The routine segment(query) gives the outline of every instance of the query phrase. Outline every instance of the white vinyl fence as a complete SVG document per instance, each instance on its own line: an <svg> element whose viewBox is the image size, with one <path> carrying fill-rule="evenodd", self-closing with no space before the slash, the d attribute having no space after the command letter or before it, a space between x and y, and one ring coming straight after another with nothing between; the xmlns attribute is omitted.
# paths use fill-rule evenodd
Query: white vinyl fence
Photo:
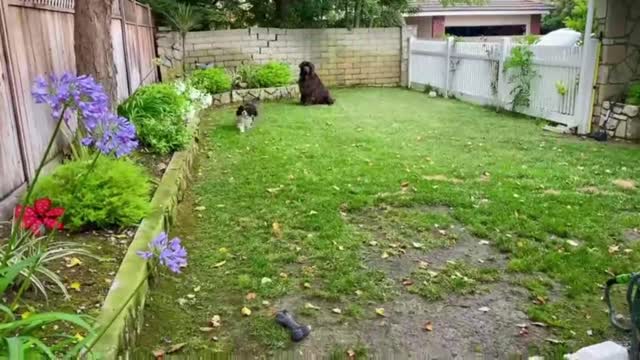
<svg viewBox="0 0 640 360"><path fill-rule="evenodd" d="M505 38L502 43L456 42L451 39L443 41L419 40L412 38L409 44L409 87L422 87L429 85L448 95L453 95L469 101L503 107L511 110L513 99L511 92L513 85L508 82L509 73L504 71L504 65L514 47L518 45ZM565 125L570 128L577 128L578 133L586 133L590 121L596 53L597 40L591 40L587 46L558 47L542 46L531 46L534 55L533 66L536 75L531 84L531 93L529 97L529 107L514 109L519 112ZM563 94L558 89L558 85L565 90ZM580 79L585 79L582 85Z"/></svg>

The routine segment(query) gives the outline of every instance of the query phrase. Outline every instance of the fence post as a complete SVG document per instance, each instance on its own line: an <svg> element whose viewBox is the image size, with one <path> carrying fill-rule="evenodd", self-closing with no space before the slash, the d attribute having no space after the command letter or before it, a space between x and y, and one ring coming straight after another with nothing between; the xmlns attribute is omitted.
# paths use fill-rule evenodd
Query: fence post
<svg viewBox="0 0 640 360"><path fill-rule="evenodd" d="M409 36L408 42L408 46L407 50L408 54L407 67L407 88L411 89L412 77L412 54L413 40L413 36Z"/></svg>
<svg viewBox="0 0 640 360"><path fill-rule="evenodd" d="M581 66L575 115L578 134L587 134L590 129L590 125L592 121L593 95L594 90L595 72L598 62L597 53L598 43L598 39L590 39L583 43L582 56L583 60Z"/></svg>
<svg viewBox="0 0 640 360"><path fill-rule="evenodd" d="M445 70L446 68L445 77L445 90L444 88L445 97L448 97L449 93L450 86L451 68L451 57L453 45L453 41L452 37L447 37L446 46L447 46L447 50L445 64Z"/></svg>
<svg viewBox="0 0 640 360"><path fill-rule="evenodd" d="M505 93L505 86L507 82L505 78L505 63L508 57L510 39L505 37L506 38L502 38L501 46L501 50L499 58L499 65L497 85L498 103L500 107L506 108Z"/></svg>
<svg viewBox="0 0 640 360"><path fill-rule="evenodd" d="M119 4L120 13L121 17L121 23L123 44L123 48L126 78L127 78L127 87L129 97L132 93L131 78L130 70L129 57L127 35L127 31L126 10L123 0L117 0Z"/></svg>

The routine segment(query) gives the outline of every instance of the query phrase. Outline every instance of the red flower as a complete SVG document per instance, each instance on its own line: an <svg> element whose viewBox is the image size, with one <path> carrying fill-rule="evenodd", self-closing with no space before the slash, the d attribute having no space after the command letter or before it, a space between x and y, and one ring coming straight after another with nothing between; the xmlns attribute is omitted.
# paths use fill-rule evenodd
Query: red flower
<svg viewBox="0 0 640 360"><path fill-rule="evenodd" d="M64 226L60 219L64 214L65 210L62 208L52 208L52 201L47 198L42 198L35 201L33 207L27 206L25 208L21 227L24 229L28 229L36 236L42 235L44 228L51 230L62 230ZM17 221L23 210L22 206L18 205L15 209L14 214L15 221Z"/></svg>

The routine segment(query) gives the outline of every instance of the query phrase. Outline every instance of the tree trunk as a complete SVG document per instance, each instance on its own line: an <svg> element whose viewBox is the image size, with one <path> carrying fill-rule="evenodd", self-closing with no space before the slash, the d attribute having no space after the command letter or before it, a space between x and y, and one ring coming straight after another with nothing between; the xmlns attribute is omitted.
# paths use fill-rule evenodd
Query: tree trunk
<svg viewBox="0 0 640 360"><path fill-rule="evenodd" d="M112 0L76 0L74 20L75 52L77 75L91 75L102 85L114 105L117 100L117 90L111 33L112 9Z"/></svg>
<svg viewBox="0 0 640 360"><path fill-rule="evenodd" d="M275 6L277 19L276 23L277 23L279 27L283 28L288 27L289 23L288 21L289 19L291 4L293 0L275 0Z"/></svg>
<svg viewBox="0 0 640 360"><path fill-rule="evenodd" d="M363 6L362 1L364 0L356 0L354 15L355 19L354 24L355 29L360 27L361 18L362 14L362 8Z"/></svg>

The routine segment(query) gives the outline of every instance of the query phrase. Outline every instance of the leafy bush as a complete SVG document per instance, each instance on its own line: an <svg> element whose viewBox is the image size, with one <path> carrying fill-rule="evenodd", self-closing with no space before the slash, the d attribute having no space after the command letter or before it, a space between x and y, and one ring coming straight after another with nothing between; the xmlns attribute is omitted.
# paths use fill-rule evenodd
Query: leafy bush
<svg viewBox="0 0 640 360"><path fill-rule="evenodd" d="M239 88L255 88L259 87L256 82L256 74L260 66L253 64L243 64L238 67L235 72L234 81L234 87Z"/></svg>
<svg viewBox="0 0 640 360"><path fill-rule="evenodd" d="M143 169L130 161L123 159L116 159L102 156L96 161L93 171L89 171L91 167L91 161L73 161L60 166L49 176L42 178L36 185L34 192L36 197L49 197L56 205L66 209L63 220L67 229L76 230L88 228L107 228L131 226L139 222L149 211L150 179Z"/></svg>
<svg viewBox="0 0 640 360"><path fill-rule="evenodd" d="M206 69L195 70L191 75L191 84L197 89L212 94L222 93L231 89L232 85L231 77L223 68L210 68Z"/></svg>
<svg viewBox="0 0 640 360"><path fill-rule="evenodd" d="M185 96L180 95L171 84L153 84L141 88L118 107L118 113L135 124L140 142L151 151L162 154L166 154L184 148L189 138L186 125L185 118L189 103Z"/></svg>
<svg viewBox="0 0 640 360"><path fill-rule="evenodd" d="M639 83L635 83L631 85L627 94L626 101L624 101L628 104L635 105L640 105L640 81Z"/></svg>
<svg viewBox="0 0 640 360"><path fill-rule="evenodd" d="M278 62L270 62L258 68L255 73L255 87L274 87L287 85L291 83L292 76L290 68L287 64Z"/></svg>

